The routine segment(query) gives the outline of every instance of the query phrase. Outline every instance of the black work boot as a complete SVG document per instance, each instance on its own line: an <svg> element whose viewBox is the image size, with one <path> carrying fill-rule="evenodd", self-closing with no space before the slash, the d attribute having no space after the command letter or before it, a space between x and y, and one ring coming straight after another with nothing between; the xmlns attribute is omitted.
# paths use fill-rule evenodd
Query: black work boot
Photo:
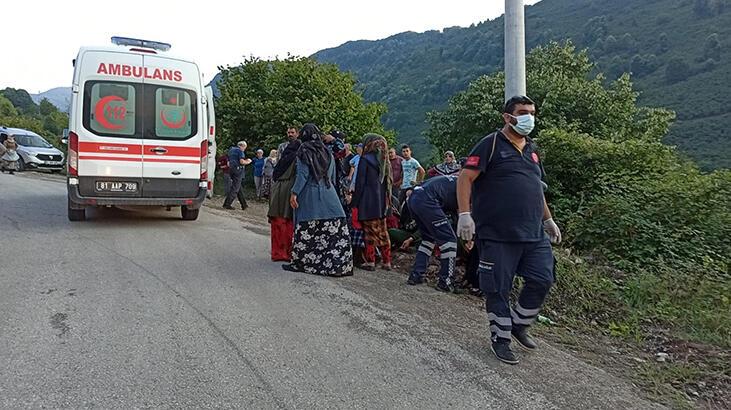
<svg viewBox="0 0 731 410"><path fill-rule="evenodd" d="M497 359L505 363L514 365L519 363L518 359L514 353L510 348L510 342L492 342L491 350L495 355Z"/></svg>
<svg viewBox="0 0 731 410"><path fill-rule="evenodd" d="M423 277L419 275L420 276L414 275L414 273L410 274L408 279L406 284L414 286L417 285L424 283L424 281Z"/></svg>
<svg viewBox="0 0 731 410"><path fill-rule="evenodd" d="M524 328L519 328L513 327L511 331L512 337L517 342L523 347L529 350L535 350L538 346L534 339L527 333L527 328L523 327Z"/></svg>

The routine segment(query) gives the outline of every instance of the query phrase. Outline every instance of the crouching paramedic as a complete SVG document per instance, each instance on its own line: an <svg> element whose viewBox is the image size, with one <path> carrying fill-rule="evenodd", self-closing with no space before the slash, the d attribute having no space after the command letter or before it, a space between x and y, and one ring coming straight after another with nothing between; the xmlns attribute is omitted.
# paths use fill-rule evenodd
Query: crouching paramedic
<svg viewBox="0 0 731 410"><path fill-rule="evenodd" d="M560 243L561 233L552 218L544 197L542 180L543 170L533 142L527 137L534 128L535 104L527 96L512 97L506 102L503 112L504 127L485 137L473 148L459 177L458 186L459 211L458 234L465 240L471 240L476 231L480 259L478 270L480 286L487 299L486 306L491 334L492 350L499 360L512 364L518 363L518 359L510 348L511 336L525 348L534 349L536 344L526 331L537 317L554 281L554 260L550 242ZM510 307L510 294L516 273L524 278L524 284L514 308Z"/></svg>
<svg viewBox="0 0 731 410"><path fill-rule="evenodd" d="M438 176L428 180L421 185L414 188L407 201L410 212L421 234L422 240L417 252L413 269L407 283L413 286L424 282L423 277L428 266L430 258L435 247L439 247L441 265L436 289L441 291L458 293L455 283L454 275L457 252L457 238L450 221L445 212L457 212L457 176Z"/></svg>

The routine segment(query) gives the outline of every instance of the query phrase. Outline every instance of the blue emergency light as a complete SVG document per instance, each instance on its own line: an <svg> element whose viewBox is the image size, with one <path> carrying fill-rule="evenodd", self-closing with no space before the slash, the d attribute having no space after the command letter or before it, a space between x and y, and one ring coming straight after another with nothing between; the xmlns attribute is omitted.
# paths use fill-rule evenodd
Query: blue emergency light
<svg viewBox="0 0 731 410"><path fill-rule="evenodd" d="M169 51L171 47L171 44L162 42L140 39L131 38L125 37L113 36L111 38L111 42L116 45L123 46L130 46L146 48L162 51Z"/></svg>

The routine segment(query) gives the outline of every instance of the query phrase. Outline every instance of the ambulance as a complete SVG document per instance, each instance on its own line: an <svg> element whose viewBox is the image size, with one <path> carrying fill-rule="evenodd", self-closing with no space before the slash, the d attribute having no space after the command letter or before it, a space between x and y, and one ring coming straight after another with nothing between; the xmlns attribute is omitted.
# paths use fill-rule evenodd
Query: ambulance
<svg viewBox="0 0 731 410"><path fill-rule="evenodd" d="M160 42L112 36L112 45L104 47L81 47L75 60L69 123L67 164L68 218L72 221L84 221L86 208L104 206L141 206L180 207L183 220L195 220L208 193L212 192L213 173L210 168L215 151L215 117L211 92L203 87L202 77L198 67L193 61L169 55L170 44Z"/></svg>

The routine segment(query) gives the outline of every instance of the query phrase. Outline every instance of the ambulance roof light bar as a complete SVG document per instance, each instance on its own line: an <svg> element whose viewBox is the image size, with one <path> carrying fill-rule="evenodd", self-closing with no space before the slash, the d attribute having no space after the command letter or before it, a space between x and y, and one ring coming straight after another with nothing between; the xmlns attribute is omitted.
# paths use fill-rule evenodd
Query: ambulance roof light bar
<svg viewBox="0 0 731 410"><path fill-rule="evenodd" d="M113 36L111 38L111 42L116 45L123 46L130 46L139 47L157 50L162 51L169 51L171 47L171 44L162 42L131 38L125 37Z"/></svg>

